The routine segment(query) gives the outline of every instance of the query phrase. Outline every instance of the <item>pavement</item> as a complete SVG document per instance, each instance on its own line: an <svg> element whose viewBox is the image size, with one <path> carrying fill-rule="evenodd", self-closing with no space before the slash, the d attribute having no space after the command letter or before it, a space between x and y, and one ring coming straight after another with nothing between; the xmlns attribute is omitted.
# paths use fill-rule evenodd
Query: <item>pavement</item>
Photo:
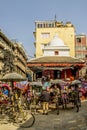
<svg viewBox="0 0 87 130"><path fill-rule="evenodd" d="M20 128L10 123L6 124L0 124L0 130L87 130L87 100L83 100L85 101L82 101L82 105L79 112L76 112L76 110L71 108L69 105L68 108L64 110L61 107L60 109L60 113L58 116L56 110L54 109L51 111L50 109L48 115L42 115L42 111L40 110L41 111L37 111L39 112L35 114L35 122L33 126L29 128Z"/></svg>

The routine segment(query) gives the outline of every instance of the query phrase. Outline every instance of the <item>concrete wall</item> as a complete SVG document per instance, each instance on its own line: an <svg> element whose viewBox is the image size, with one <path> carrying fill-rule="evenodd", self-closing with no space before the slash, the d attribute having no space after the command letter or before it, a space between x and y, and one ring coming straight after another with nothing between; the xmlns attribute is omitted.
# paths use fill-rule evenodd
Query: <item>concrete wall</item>
<svg viewBox="0 0 87 130"><path fill-rule="evenodd" d="M65 45L67 45L70 49L70 56L75 56L75 28L72 26L66 27L68 26L63 26L65 27L60 27L46 28L36 28L36 33L35 37L36 45L36 57L43 56L43 52L41 48L41 44L48 44L53 38L55 34L58 34L59 38L60 38L64 41ZM48 35L43 35L46 34Z"/></svg>

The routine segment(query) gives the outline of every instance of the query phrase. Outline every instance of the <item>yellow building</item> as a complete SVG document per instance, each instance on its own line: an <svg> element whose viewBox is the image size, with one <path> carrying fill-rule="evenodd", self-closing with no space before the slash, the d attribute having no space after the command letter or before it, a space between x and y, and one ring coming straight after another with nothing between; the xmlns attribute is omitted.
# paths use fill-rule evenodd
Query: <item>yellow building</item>
<svg viewBox="0 0 87 130"><path fill-rule="evenodd" d="M75 29L71 22L67 22L65 25L63 22L53 21L36 21L35 24L35 33L34 31L35 42L34 44L36 49L36 53L35 54L36 58L41 57L39 56L43 56L43 49L44 45L48 44L53 38L55 35L56 34L64 41L65 45L67 45L70 49L70 56L74 57L75 55Z"/></svg>

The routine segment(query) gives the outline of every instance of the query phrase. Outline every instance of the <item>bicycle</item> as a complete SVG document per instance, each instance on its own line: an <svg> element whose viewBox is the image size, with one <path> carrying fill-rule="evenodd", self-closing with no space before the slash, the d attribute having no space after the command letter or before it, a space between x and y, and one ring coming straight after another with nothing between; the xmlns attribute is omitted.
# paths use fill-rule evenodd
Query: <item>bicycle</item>
<svg viewBox="0 0 87 130"><path fill-rule="evenodd" d="M26 109L26 105L25 104L21 106L15 103L14 105L9 104L5 105L3 104L1 105L2 109L3 110L1 114L5 113L3 114L7 116L8 116L8 120L7 121L11 123L13 123L13 125L15 125L19 127L26 128L32 127L34 125L35 121L35 117L33 113L31 113L31 111ZM3 123L3 118L2 121Z"/></svg>
<svg viewBox="0 0 87 130"><path fill-rule="evenodd" d="M21 109L16 113L14 124L15 125L16 125L23 128L28 128L33 126L35 122L35 117L33 113L31 113L31 111L26 109L25 106L21 106L25 108L23 109L19 108Z"/></svg>

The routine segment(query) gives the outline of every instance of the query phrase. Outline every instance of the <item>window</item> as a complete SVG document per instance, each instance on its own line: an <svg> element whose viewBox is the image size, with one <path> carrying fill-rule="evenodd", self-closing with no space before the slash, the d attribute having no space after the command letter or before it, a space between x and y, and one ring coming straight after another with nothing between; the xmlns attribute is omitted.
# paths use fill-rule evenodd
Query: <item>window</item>
<svg viewBox="0 0 87 130"><path fill-rule="evenodd" d="M54 27L54 23L53 22L52 27Z"/></svg>
<svg viewBox="0 0 87 130"><path fill-rule="evenodd" d="M51 24L49 24L49 27L51 27Z"/></svg>
<svg viewBox="0 0 87 130"><path fill-rule="evenodd" d="M40 22L42 23L37 23L36 26L38 28L51 28L55 27L55 23L53 22L54 23L50 22L52 23L44 22Z"/></svg>
<svg viewBox="0 0 87 130"><path fill-rule="evenodd" d="M37 28L42 28L42 24L37 24Z"/></svg>
<svg viewBox="0 0 87 130"><path fill-rule="evenodd" d="M87 54L86 53L85 58L87 58Z"/></svg>
<svg viewBox="0 0 87 130"><path fill-rule="evenodd" d="M59 53L60 52L56 51L55 50L54 55L58 55Z"/></svg>
<svg viewBox="0 0 87 130"><path fill-rule="evenodd" d="M77 38L77 42L80 42L81 44L81 38Z"/></svg>
<svg viewBox="0 0 87 130"><path fill-rule="evenodd" d="M50 33L41 33L41 38L49 38L50 37Z"/></svg>

